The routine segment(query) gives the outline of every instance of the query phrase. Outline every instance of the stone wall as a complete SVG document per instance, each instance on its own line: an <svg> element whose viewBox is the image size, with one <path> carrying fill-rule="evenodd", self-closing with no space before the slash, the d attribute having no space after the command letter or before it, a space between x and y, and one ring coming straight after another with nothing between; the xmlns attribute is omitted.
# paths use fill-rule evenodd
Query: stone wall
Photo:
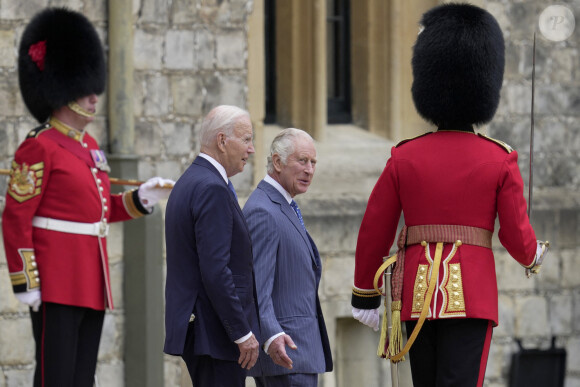
<svg viewBox="0 0 580 387"><path fill-rule="evenodd" d="M143 176L161 175L177 178L191 161L199 148L196 139L200 123L204 115L213 107L219 104L230 104L245 107L247 89L246 80L247 72L246 68L247 52L246 22L251 3L239 0L226 1L218 0L180 0L176 1L156 0L143 0L134 5L135 19L134 50L135 78L135 91L134 106L135 110L136 152L140 157L139 174ZM245 178L238 177L234 181L237 190L244 192L249 190L251 168L247 169Z"/></svg>

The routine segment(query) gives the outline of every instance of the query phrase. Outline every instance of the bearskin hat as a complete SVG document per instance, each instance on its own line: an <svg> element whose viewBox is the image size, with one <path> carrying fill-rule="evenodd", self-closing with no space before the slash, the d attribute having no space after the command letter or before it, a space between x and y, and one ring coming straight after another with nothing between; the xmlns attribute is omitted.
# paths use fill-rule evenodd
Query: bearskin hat
<svg viewBox="0 0 580 387"><path fill-rule="evenodd" d="M18 66L20 90L24 101L31 114L40 122L45 122L53 111L79 98L93 94L100 94L104 91L106 79L106 70L103 49L96 31L88 19L80 13L63 8L47 8L35 15L23 32L19 50Z"/></svg>
<svg viewBox="0 0 580 387"><path fill-rule="evenodd" d="M434 8L424 14L421 21L422 30L419 34L413 49L412 65L413 75L412 95L418 113L425 119L441 128L450 129L461 129L467 126L484 124L492 119L499 103L505 63L503 34L495 18L488 12L478 7L467 4L448 3Z"/></svg>

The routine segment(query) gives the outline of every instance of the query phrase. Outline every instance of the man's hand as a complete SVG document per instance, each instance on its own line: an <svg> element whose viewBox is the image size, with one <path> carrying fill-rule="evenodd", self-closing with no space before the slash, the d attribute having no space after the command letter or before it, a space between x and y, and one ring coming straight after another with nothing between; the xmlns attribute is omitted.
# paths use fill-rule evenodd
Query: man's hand
<svg viewBox="0 0 580 387"><path fill-rule="evenodd" d="M529 278L534 274L539 274L542 264L544 260L547 256L550 245L549 241L544 242L537 240L537 247L536 254L533 267L526 269L525 272L526 276Z"/></svg>
<svg viewBox="0 0 580 387"><path fill-rule="evenodd" d="M353 307L352 310L353 317L362 323L374 329L374 331L378 331L379 327L379 308L373 309L359 309Z"/></svg>
<svg viewBox="0 0 580 387"><path fill-rule="evenodd" d="M297 348L290 336L286 334L283 334L272 341L268 349L268 354L272 359L275 364L279 365L288 369L292 369L293 365L293 361L291 359L286 353L286 345L290 347L291 349L296 350Z"/></svg>
<svg viewBox="0 0 580 387"><path fill-rule="evenodd" d="M171 191L171 187L175 185L175 181L168 179L164 179L160 177L154 177L149 179L140 186L138 190L138 195L142 205L147 209L151 210L158 201L163 199L167 199Z"/></svg>
<svg viewBox="0 0 580 387"><path fill-rule="evenodd" d="M242 368L249 370L256 364L258 358L259 350L259 344L254 334L250 338L243 342L238 344L240 352L240 356L238 362Z"/></svg>
<svg viewBox="0 0 580 387"><path fill-rule="evenodd" d="M41 304L41 292L38 288L30 291L21 293L15 293L16 298L22 303L27 305L31 307L34 312L38 312L39 308Z"/></svg>

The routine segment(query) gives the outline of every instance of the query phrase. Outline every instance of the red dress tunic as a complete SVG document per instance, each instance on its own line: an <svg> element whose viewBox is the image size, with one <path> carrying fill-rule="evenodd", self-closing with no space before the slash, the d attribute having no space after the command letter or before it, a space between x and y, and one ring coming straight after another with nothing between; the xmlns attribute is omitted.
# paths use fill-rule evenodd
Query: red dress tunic
<svg viewBox="0 0 580 387"><path fill-rule="evenodd" d="M136 190L118 194L111 194L106 161L95 140L88 134L68 130L59 124L58 129L48 124L31 131L15 153L2 221L5 252L14 292L23 292L37 288L41 289L42 301L102 310L113 307L108 264L106 238L93 235L83 235L33 227L33 217L41 217L80 223L115 222L139 217L147 213L139 201Z"/></svg>
<svg viewBox="0 0 580 387"><path fill-rule="evenodd" d="M356 251L354 285L352 303L355 308L370 309L378 307L381 298L373 291L373 280L375 273L389 252L395 238L401 212L407 226L436 225L458 225L476 227L493 232L496 216L499 216L499 240L513 258L526 267L533 265L536 248L536 238L526 213L526 202L523 195L523 182L517 163L517 153L502 142L468 132L438 131L404 142L392 148L391 157L371 194L359 232ZM498 323L498 297L494 257L490 248L464 244L455 249L453 243L445 243L435 292L432 298L428 318L482 318ZM434 254L435 244L430 242L427 249L419 244L407 246L405 254L401 321L419 318Z"/></svg>

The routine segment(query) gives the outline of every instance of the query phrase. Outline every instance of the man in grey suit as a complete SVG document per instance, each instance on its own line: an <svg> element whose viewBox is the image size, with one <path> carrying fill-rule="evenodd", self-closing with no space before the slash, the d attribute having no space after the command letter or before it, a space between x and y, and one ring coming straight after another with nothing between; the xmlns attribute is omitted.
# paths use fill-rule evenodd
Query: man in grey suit
<svg viewBox="0 0 580 387"><path fill-rule="evenodd" d="M254 266L258 298L260 325L264 351L260 352L259 365L250 370L249 375L254 376L257 387L308 386L317 386L319 373L332 371L332 359L326 330L318 296L318 287L321 275L321 260L315 244L306 230L300 211L293 198L307 191L314 175L316 163L316 151L313 139L304 131L290 127L280 132L273 141L268 159L267 174L249 198L243 210L251 235L254 257ZM287 353L287 347L293 350Z"/></svg>

